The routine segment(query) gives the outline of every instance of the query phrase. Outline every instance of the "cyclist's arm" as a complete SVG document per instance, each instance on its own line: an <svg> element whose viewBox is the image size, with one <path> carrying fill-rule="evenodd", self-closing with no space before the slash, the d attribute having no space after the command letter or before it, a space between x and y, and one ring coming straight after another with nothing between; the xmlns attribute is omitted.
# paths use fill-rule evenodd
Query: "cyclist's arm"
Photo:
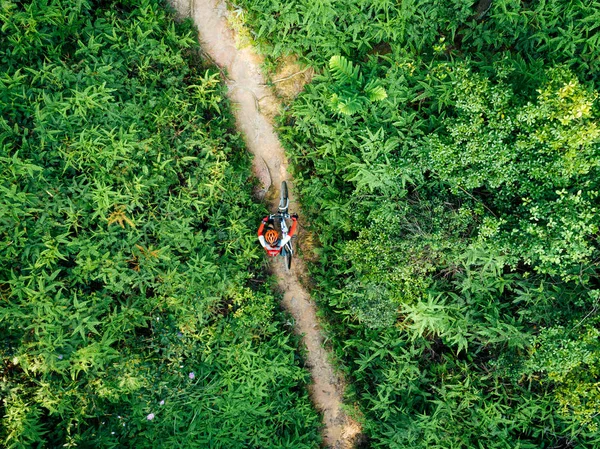
<svg viewBox="0 0 600 449"><path fill-rule="evenodd" d="M265 250L266 250L271 254L274 250L278 250L275 248L269 245L266 241L263 234L265 225L272 221L269 216L266 216L262 221L257 233L258 235L258 239L261 244Z"/></svg>
<svg viewBox="0 0 600 449"><path fill-rule="evenodd" d="M264 219L263 219L257 233L259 242L260 242L263 247L266 248L267 246L266 242L263 235L264 228L266 223Z"/></svg>
<svg viewBox="0 0 600 449"><path fill-rule="evenodd" d="M297 220L295 217L291 217L291 218L293 222L291 227L288 233L288 235L290 238L295 234L297 225Z"/></svg>
<svg viewBox="0 0 600 449"><path fill-rule="evenodd" d="M268 218L269 217L265 217L262 221L257 233L259 238L263 235L264 228L268 221L267 222Z"/></svg>
<svg viewBox="0 0 600 449"><path fill-rule="evenodd" d="M287 235L284 239L282 239L278 247L279 248L281 248L290 241L293 235L295 234L297 225L297 219L293 217L292 216L292 221L293 221L292 225Z"/></svg>
<svg viewBox="0 0 600 449"><path fill-rule="evenodd" d="M281 239L280 244L276 247L279 249L280 249L291 240L291 236L289 235L288 234L285 238Z"/></svg>
<svg viewBox="0 0 600 449"><path fill-rule="evenodd" d="M261 235L258 236L259 241L264 248L267 249L267 245L268 246L263 236Z"/></svg>

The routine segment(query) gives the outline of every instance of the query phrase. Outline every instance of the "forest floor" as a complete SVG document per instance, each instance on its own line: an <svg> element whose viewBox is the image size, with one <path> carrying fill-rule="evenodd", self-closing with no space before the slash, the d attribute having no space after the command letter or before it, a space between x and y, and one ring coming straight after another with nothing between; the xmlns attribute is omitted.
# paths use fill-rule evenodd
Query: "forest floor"
<svg viewBox="0 0 600 449"><path fill-rule="evenodd" d="M288 163L283 149L273 128L272 119L279 109L281 101L268 86L261 72L262 59L251 46L243 43L243 33L233 30L230 14L224 1L218 0L171 0L181 17L192 17L199 30L200 41L205 54L224 71L228 88L228 95L232 103L238 129L244 135L248 149L253 155L253 170L263 187L256 192L259 199L264 199L273 211L277 209L280 183L285 179L290 188L290 212L300 212L299 205L294 199L294 184L287 170ZM310 371L313 383L309 387L310 396L315 406L323 415L323 439L326 446L335 449L347 449L353 447L361 432L360 425L346 414L342 408L344 381L331 365L331 355L324 346L324 335L317 319L316 306L300 281L308 275L301 258L295 257L291 272L286 272L279 257L270 264L283 294L282 307L294 317L295 332L302 336L302 340L306 348L306 366ZM301 91L304 84L310 80L311 72L300 68L292 61L276 74L274 83L278 88L278 96L290 98ZM258 227L261 217L256 217Z"/></svg>

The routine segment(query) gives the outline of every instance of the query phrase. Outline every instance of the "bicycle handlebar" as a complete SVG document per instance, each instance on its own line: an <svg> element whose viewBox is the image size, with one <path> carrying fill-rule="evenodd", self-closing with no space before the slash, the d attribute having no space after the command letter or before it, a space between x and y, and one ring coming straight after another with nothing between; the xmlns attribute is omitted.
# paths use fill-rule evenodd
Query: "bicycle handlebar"
<svg viewBox="0 0 600 449"><path fill-rule="evenodd" d="M270 219L275 218L281 217L285 218L290 219L293 214L285 213L278 213L274 214L270 214L269 217Z"/></svg>

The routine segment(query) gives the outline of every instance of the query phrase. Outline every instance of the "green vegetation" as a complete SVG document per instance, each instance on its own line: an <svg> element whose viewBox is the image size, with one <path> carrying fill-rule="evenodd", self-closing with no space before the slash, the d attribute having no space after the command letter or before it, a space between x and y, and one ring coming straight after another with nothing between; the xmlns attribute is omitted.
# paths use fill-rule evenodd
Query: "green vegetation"
<svg viewBox="0 0 600 449"><path fill-rule="evenodd" d="M600 322L598 194L600 190L600 111L597 100L600 77L600 2L550 0L535 2L499 0L475 2L425 0L385 1L241 0L255 38L272 63L289 53L298 53L320 73L282 115L280 129L290 157L304 207L321 242L312 271L317 286L312 294L328 312L335 352L350 380L349 400L358 402L369 448L594 448L600 446Z"/></svg>
<svg viewBox="0 0 600 449"><path fill-rule="evenodd" d="M260 249L255 240L256 219L266 212L251 199L249 160L240 137L234 131L218 72L201 60L191 23L176 24L160 3L148 0L109 1L31 0L0 2L0 279L0 446L8 448L50 447L131 448L318 448L318 416L312 409L304 386L308 380L277 304L261 276Z"/></svg>

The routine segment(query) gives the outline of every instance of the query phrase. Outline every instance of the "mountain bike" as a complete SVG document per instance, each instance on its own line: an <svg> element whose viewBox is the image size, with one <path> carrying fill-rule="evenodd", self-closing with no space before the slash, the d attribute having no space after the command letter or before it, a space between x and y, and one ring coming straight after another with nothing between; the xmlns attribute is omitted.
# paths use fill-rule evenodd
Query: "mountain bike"
<svg viewBox="0 0 600 449"><path fill-rule="evenodd" d="M282 180L280 194L280 200L277 213L269 215L269 218L279 225L281 232L281 238L283 239L287 236L289 229L285 220L292 218L288 211L289 202L287 182ZM289 271L291 267L293 253L292 240L284 245L279 254L284 257L284 267Z"/></svg>

